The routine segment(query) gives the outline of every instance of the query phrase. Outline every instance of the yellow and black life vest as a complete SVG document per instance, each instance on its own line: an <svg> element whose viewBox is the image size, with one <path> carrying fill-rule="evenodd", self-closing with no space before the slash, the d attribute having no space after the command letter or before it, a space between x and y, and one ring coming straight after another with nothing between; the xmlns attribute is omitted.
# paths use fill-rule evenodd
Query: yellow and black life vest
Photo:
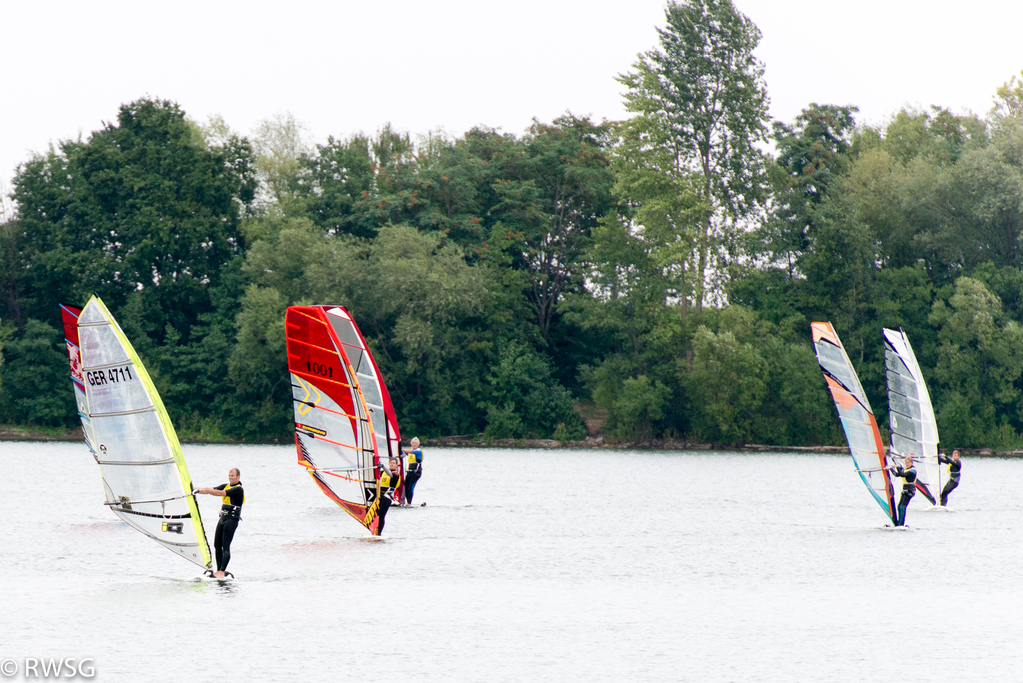
<svg viewBox="0 0 1023 683"><path fill-rule="evenodd" d="M239 487L243 486L240 481L239 483L234 485L230 484L226 485L224 490L225 494L232 488ZM222 503L225 505L234 505L228 495L222 496ZM242 500L243 505L245 501L245 497L243 493Z"/></svg>

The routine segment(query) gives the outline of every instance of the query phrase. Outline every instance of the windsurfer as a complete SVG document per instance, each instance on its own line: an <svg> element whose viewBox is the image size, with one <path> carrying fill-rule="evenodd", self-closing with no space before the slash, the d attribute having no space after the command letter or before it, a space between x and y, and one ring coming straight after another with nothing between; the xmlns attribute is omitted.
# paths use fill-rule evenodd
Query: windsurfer
<svg viewBox="0 0 1023 683"><path fill-rule="evenodd" d="M212 575L216 578L224 578L227 573L226 569L231 557L230 548L240 517L242 505L245 501L244 490L240 481L240 471L236 468L229 470L228 483L217 486L197 489L195 493L214 495L221 495L223 504L220 513L220 518L216 529L214 541L217 571Z"/></svg>
<svg viewBox="0 0 1023 683"><path fill-rule="evenodd" d="M422 464L423 456L420 446L420 441L418 437L414 437L410 442L411 450L403 449L403 451L408 457L408 468L405 476L404 493L406 503L411 506L415 486L422 474Z"/></svg>
<svg viewBox="0 0 1023 683"><path fill-rule="evenodd" d="M890 469L897 476L904 479L903 487L897 510L896 521L895 519L896 526L905 526L906 511L910 501L915 494L916 488L915 484L917 477L917 473L913 465L913 457L907 456L904 460L904 465L897 465Z"/></svg>
<svg viewBox="0 0 1023 683"><path fill-rule="evenodd" d="M381 535L384 528L386 514L393 501L393 495L395 488L399 481L400 473L400 466L397 458L393 457L389 459L387 470L382 470L379 481L380 503L378 510L378 521L377 534Z"/></svg>
<svg viewBox="0 0 1023 683"><path fill-rule="evenodd" d="M960 458L960 452L957 450L953 450L951 458L947 457L943 453L938 456L939 463L947 464L950 466L949 471L949 480L941 492L940 501L940 506L946 506L948 496L959 484L962 464Z"/></svg>

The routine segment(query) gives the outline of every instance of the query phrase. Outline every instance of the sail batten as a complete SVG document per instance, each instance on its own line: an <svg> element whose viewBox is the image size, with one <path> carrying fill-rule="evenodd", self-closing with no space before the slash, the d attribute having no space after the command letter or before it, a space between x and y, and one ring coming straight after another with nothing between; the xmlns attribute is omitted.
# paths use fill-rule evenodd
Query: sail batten
<svg viewBox="0 0 1023 683"><path fill-rule="evenodd" d="M123 521L177 554L202 567L211 567L211 556L199 512L192 493L191 478L167 411L141 360L112 316L98 297L92 297L83 309L61 306L70 364L72 383L86 444L99 466L107 506Z"/></svg>
<svg viewBox="0 0 1023 683"><path fill-rule="evenodd" d="M828 322L813 322L811 326L816 355L840 418L857 474L875 500L885 512L890 520L895 524L896 512L893 487L888 471L885 450L875 417L854 369L834 328Z"/></svg>

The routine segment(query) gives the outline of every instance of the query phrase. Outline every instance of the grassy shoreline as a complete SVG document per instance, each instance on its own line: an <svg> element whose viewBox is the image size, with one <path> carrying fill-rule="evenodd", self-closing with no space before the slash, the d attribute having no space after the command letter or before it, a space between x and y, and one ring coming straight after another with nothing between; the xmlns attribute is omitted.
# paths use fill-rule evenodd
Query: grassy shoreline
<svg viewBox="0 0 1023 683"><path fill-rule="evenodd" d="M589 437L580 441L560 441L552 439L500 439L484 440L477 436L451 436L447 437L422 438L423 447L494 448L546 448L550 449L567 448L590 448L632 450L657 450L680 451L706 450L752 452L797 452L842 454L847 452L846 446L781 446L761 444L726 445L690 442L676 439L640 441L618 441L597 437ZM26 426L0 425L0 441L83 441L83 429L64 430ZM262 444L279 444L284 442L275 440L246 442L228 439L211 439L179 434L181 443L196 444L245 445ZM959 448L962 454L973 457L1023 457L1023 450L1000 451L989 448Z"/></svg>

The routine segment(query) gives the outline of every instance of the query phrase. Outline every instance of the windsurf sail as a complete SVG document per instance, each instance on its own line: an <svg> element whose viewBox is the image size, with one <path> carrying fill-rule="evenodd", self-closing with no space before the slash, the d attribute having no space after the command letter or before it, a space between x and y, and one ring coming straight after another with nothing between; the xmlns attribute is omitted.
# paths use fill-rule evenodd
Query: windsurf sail
<svg viewBox="0 0 1023 683"><path fill-rule="evenodd" d="M353 368L367 406L377 444L377 450L380 458L397 458L400 464L398 484L393 495L395 503L404 503L404 484L406 465L401 448L400 436L395 410L379 369L365 339L350 313L343 306L327 307L328 317Z"/></svg>
<svg viewBox="0 0 1023 683"><path fill-rule="evenodd" d="M299 464L305 467L323 493L362 524L374 535L379 535L378 524L379 493L378 480L380 469L378 442L357 373L358 367L353 362L353 355L361 365L362 357L355 354L357 347L351 335L350 319L338 307L318 306L297 306L286 309L286 334L289 370L292 384L296 444Z"/></svg>
<svg viewBox="0 0 1023 683"><path fill-rule="evenodd" d="M917 464L917 488L934 505L942 487L941 469L938 459L938 432L934 412L920 367L907 337L901 327L898 331L885 328L883 332L885 343L885 358L886 364L892 453L904 456L912 455Z"/></svg>
<svg viewBox="0 0 1023 683"><path fill-rule="evenodd" d="M186 559L202 567L211 567L211 557L200 514L194 498L191 479L176 434L164 405L149 375L128 339L101 300L94 295L83 309L61 306L74 392L86 443L99 466L107 506L126 523Z"/></svg>
<svg viewBox="0 0 1023 683"><path fill-rule="evenodd" d="M816 355L840 417L857 473L875 500L894 524L896 519L896 508L892 483L888 471L885 450L875 417L853 367L835 330L829 322L813 322L811 326Z"/></svg>

